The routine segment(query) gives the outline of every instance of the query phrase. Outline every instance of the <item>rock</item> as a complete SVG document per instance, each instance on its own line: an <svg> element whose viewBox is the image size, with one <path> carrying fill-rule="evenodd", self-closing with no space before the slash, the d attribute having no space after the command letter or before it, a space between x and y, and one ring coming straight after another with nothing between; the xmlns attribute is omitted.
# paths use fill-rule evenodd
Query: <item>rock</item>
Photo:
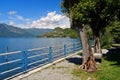
<svg viewBox="0 0 120 80"><path fill-rule="evenodd" d="M94 53L93 55L95 59L95 61L101 63L102 59L102 53Z"/></svg>
<svg viewBox="0 0 120 80"><path fill-rule="evenodd" d="M94 53L93 55L95 59L102 59L102 53Z"/></svg>

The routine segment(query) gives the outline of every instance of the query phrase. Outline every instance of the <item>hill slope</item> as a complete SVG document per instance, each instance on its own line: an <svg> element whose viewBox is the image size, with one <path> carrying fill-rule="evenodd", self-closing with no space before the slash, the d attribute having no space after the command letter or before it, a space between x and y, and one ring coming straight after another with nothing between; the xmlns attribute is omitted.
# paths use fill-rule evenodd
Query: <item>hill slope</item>
<svg viewBox="0 0 120 80"><path fill-rule="evenodd" d="M74 38L78 38L76 31L72 29L68 28L64 29L58 27L56 28L51 32L49 32L41 36L37 36L40 37L67 37Z"/></svg>
<svg viewBox="0 0 120 80"><path fill-rule="evenodd" d="M33 35L34 36L43 35L49 32L52 32L54 30L50 29L41 29L35 28L31 28L29 29L25 29L25 31Z"/></svg>
<svg viewBox="0 0 120 80"><path fill-rule="evenodd" d="M5 24L0 24L0 37L35 37L39 35L42 35L48 32L51 32L53 30L51 29L39 29L35 28L27 29L23 29L9 25Z"/></svg>
<svg viewBox="0 0 120 80"><path fill-rule="evenodd" d="M24 30L23 29L12 26L5 24L0 24L0 37L21 37L26 36L27 37L32 36L32 35L28 33Z"/></svg>

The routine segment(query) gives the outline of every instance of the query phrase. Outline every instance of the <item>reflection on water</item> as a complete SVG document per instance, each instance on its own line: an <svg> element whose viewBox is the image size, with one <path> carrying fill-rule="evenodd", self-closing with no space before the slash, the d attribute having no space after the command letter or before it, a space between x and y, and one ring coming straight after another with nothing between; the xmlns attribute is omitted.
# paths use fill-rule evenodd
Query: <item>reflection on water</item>
<svg viewBox="0 0 120 80"><path fill-rule="evenodd" d="M43 47L51 46L55 45L64 44L76 42L80 41L79 40L79 39L65 38L0 38L0 53L2 53L6 52L6 49L8 45L8 50L9 52L14 51L25 50L34 48Z"/></svg>

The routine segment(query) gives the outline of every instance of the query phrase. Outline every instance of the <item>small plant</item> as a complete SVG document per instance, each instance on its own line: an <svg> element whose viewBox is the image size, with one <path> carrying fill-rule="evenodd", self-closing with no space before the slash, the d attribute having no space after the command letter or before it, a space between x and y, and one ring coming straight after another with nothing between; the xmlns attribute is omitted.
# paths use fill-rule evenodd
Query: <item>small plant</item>
<svg viewBox="0 0 120 80"><path fill-rule="evenodd" d="M80 78L80 80L87 80L90 76L91 80L120 80L119 73L120 75L120 66L118 63L117 65L117 60L116 59L111 61L112 60L109 61L105 56L103 60L102 58L102 63L98 68L98 70L94 73L89 73L82 70L78 70L78 67L80 66L76 66L76 67L72 72L72 74ZM112 57L115 57L119 59L119 55L118 57L112 55Z"/></svg>

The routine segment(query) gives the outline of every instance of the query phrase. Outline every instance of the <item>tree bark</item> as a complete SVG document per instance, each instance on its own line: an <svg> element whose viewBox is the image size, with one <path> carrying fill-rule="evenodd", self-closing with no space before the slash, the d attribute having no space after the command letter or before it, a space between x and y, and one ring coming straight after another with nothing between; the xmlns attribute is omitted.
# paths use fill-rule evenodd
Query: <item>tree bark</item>
<svg viewBox="0 0 120 80"><path fill-rule="evenodd" d="M76 27L76 29L81 40L83 52L82 55L83 59L82 57L82 66L81 64L80 68L84 69L89 72L94 72L96 70L96 66L95 61L93 56L92 51L88 37L86 33L85 26L83 25L80 27Z"/></svg>
<svg viewBox="0 0 120 80"><path fill-rule="evenodd" d="M102 53L100 42L100 40L98 36L94 36L94 53Z"/></svg>

